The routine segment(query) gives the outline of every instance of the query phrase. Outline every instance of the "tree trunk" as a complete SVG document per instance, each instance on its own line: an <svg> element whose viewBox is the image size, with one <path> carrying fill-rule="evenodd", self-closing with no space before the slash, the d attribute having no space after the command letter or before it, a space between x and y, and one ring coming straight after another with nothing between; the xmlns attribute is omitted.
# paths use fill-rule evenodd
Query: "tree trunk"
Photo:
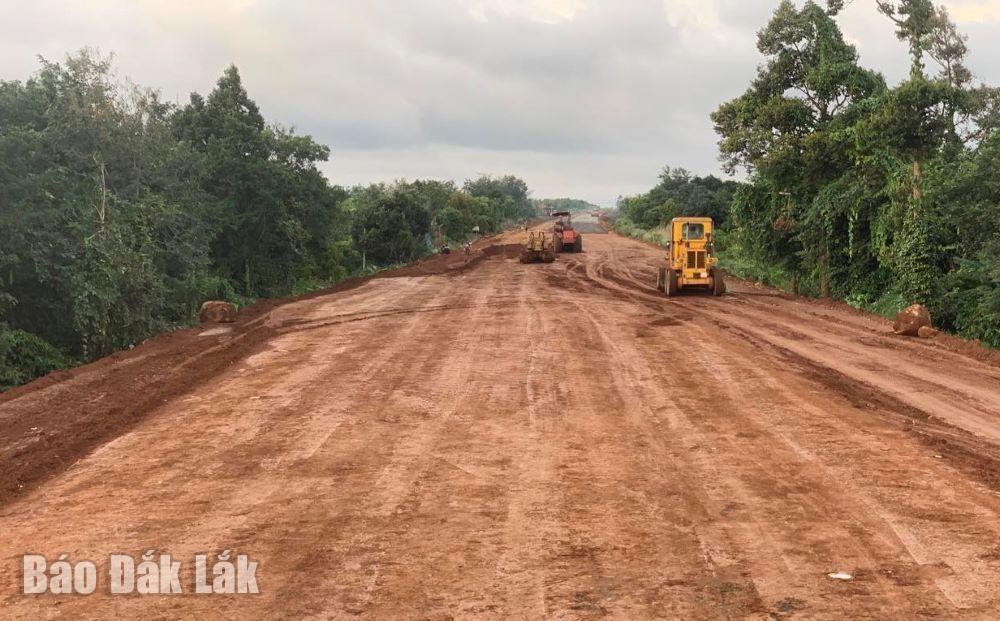
<svg viewBox="0 0 1000 621"><path fill-rule="evenodd" d="M919 160L914 159L913 164L913 198L918 201L922 200L923 196L922 185L922 172Z"/></svg>

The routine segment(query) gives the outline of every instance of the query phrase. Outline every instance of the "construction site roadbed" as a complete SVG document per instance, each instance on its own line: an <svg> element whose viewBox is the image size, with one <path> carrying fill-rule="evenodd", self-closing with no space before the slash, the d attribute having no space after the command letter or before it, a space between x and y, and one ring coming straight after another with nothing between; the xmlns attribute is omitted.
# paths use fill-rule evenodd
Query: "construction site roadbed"
<svg viewBox="0 0 1000 621"><path fill-rule="evenodd" d="M236 324L178 330L106 359L0 394L0 614L2 618L517 619L775 619L1000 619L1000 366L995 352L945 335L930 340L895 336L888 321L835 303L806 300L731 279L725 297L690 294L666 300L654 287L664 251L630 239L587 231L583 253L561 255L552 264L520 264L521 231L478 242L470 256L460 251L299 298L243 308ZM113 595L107 586L109 555L141 556L150 551L185 561L179 595ZM24 554L92 561L101 569L99 587L90 595L23 594ZM253 557L259 594L197 595L192 558L228 551Z"/></svg>

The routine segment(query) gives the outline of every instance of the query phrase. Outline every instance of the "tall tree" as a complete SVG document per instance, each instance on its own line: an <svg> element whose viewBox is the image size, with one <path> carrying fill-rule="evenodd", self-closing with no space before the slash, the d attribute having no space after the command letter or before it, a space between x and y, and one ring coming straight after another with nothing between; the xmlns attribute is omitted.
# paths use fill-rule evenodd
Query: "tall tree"
<svg viewBox="0 0 1000 621"><path fill-rule="evenodd" d="M924 60L924 54L930 49L932 32L935 26L935 9L931 0L876 0L876 4L880 12L892 20L896 27L897 39L908 42L911 59L911 79L915 79L923 76L925 67Z"/></svg>
<svg viewBox="0 0 1000 621"><path fill-rule="evenodd" d="M751 203L764 211L755 217L769 217L784 238L780 261L794 272L809 269L818 274L822 293L828 293L830 277L829 236L844 226L848 215L844 208L826 202L813 204L824 186L843 175L852 166L850 120L859 113L856 105L885 90L884 80L878 73L859 67L856 49L846 42L831 12L808 0L800 10L789 0L782 0L768 25L758 34L758 49L766 58L750 88L741 96L724 104L711 116L721 137L720 148L728 171L743 167L767 180L767 185L776 191L770 204L758 202Z"/></svg>
<svg viewBox="0 0 1000 621"><path fill-rule="evenodd" d="M212 198L207 216L217 229L212 245L213 263L222 268L226 277L241 284L245 295L268 295L288 293L297 277L311 276L324 261L323 253L329 249L330 223L335 220L338 203L343 197L331 189L317 168L317 163L329 159L329 149L307 137L267 125L256 103L249 97L236 66L227 68L207 100L193 94L189 104L174 117L174 129L177 137L203 155L206 172L201 188Z"/></svg>

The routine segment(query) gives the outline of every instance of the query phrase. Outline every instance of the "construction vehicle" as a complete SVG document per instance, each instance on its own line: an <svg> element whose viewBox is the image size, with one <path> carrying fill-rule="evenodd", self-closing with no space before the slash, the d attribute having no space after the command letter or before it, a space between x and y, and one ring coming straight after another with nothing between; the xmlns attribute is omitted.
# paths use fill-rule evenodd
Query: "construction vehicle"
<svg viewBox="0 0 1000 621"><path fill-rule="evenodd" d="M668 297L673 297L682 291L691 289L707 291L716 296L722 296L726 290L723 274L717 265L714 244L714 224L711 218L699 217L683 217L673 219L670 223L668 231L668 254L666 258L666 264L658 269L657 289Z"/></svg>
<svg viewBox="0 0 1000 621"><path fill-rule="evenodd" d="M528 231L526 241L520 255L520 263L534 263L539 262L550 263L555 260L554 238L547 233L540 231Z"/></svg>
<svg viewBox="0 0 1000 621"><path fill-rule="evenodd" d="M553 212L552 216L558 218L553 226L553 235L555 239L555 253L572 252L578 253L583 251L583 241L582 236L573 228L571 212L566 211L561 212Z"/></svg>

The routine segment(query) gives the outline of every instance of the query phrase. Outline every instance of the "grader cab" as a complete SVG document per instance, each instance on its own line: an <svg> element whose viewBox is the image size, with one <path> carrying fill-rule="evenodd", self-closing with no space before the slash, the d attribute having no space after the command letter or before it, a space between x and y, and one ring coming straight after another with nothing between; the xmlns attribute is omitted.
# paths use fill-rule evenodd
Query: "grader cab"
<svg viewBox="0 0 1000 621"><path fill-rule="evenodd" d="M691 289L709 292L717 296L723 295L726 290L723 274L717 266L714 243L714 224L711 218L684 217L672 219L668 231L668 254L665 265L658 269L657 289L668 297L673 297L682 291Z"/></svg>

